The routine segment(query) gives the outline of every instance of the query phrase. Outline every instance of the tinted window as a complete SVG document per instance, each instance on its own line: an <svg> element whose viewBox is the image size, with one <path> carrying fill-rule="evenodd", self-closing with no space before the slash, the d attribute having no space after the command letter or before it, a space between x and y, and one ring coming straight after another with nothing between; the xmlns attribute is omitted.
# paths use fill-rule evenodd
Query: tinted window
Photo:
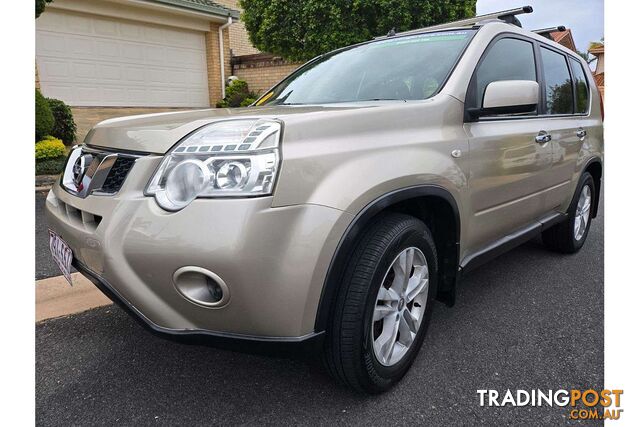
<svg viewBox="0 0 640 427"><path fill-rule="evenodd" d="M273 90L260 98L257 105L285 105L331 103L377 100L417 100L429 98L438 91L471 38L475 32L470 30L447 31L386 39L369 43L328 54L302 67L276 86Z"/></svg>
<svg viewBox="0 0 640 427"><path fill-rule="evenodd" d="M547 114L573 114L573 93L572 84L568 67L565 56L550 50L543 47L541 51L542 66L545 78L546 88L546 104Z"/></svg>
<svg viewBox="0 0 640 427"><path fill-rule="evenodd" d="M495 81L510 80L529 80L536 81L536 74L533 44L529 42L517 39L507 38L502 38L492 45L476 71L476 103L475 107L481 107L485 90L488 84Z"/></svg>
<svg viewBox="0 0 640 427"><path fill-rule="evenodd" d="M572 59L570 62L575 81L576 99L576 113L586 113L589 108L589 90L586 75L583 68L580 63L576 60Z"/></svg>

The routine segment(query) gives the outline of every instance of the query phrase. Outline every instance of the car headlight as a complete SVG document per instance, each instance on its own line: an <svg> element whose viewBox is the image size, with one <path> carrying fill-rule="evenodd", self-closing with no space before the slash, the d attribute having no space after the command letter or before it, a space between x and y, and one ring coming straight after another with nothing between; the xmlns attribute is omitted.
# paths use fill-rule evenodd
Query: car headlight
<svg viewBox="0 0 640 427"><path fill-rule="evenodd" d="M166 155L147 187L146 194L153 195L160 206L167 210L176 211L185 207L198 197L245 197L270 195L273 189L280 161L279 148L281 125L278 121L261 119L240 119L216 122L201 128L187 137L177 145Z"/></svg>

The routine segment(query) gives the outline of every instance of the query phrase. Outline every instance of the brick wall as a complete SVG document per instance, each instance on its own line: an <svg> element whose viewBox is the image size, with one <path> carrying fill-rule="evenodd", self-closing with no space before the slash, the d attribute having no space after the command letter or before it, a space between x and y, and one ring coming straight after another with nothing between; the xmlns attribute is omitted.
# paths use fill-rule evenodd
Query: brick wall
<svg viewBox="0 0 640 427"><path fill-rule="evenodd" d="M301 65L301 63L287 61L279 57L268 54L257 54L253 55L235 56L232 59L233 74L243 80L247 81L250 89L258 94L262 94Z"/></svg>
<svg viewBox="0 0 640 427"><path fill-rule="evenodd" d="M208 73L208 84L210 105L215 106L218 101L222 99L222 83L220 77L220 65L219 34L218 30L220 25L215 23L211 23L211 30L205 34L206 57ZM230 40L229 27L223 31L223 48L225 64L225 78L230 76L232 71L231 67Z"/></svg>
<svg viewBox="0 0 640 427"><path fill-rule="evenodd" d="M39 90L41 89L37 64L35 66L35 88Z"/></svg>
<svg viewBox="0 0 640 427"><path fill-rule="evenodd" d="M259 53L259 51L250 43L249 38L244 25L241 21L234 23L229 27L230 39L230 47L234 56L246 55ZM216 0L217 3L235 10L242 11L238 0Z"/></svg>
<svg viewBox="0 0 640 427"><path fill-rule="evenodd" d="M225 75L228 77L231 73L241 79L246 80L250 89L260 95L302 64L294 63L283 60L272 55L262 53L251 44L246 30L242 21L232 24L229 28L229 46L231 50L233 67L225 69ZM238 0L216 0L218 3L230 8L241 11L241 8Z"/></svg>

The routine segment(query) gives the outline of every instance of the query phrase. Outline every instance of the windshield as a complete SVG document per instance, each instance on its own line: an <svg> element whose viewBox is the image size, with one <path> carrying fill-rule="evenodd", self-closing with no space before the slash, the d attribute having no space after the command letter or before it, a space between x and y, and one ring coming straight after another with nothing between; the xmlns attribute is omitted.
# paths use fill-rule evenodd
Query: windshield
<svg viewBox="0 0 640 427"><path fill-rule="evenodd" d="M272 90L259 99L256 105L294 105L386 100L420 100L428 98L436 94L444 82L475 31L471 30L458 30L398 37L369 43L328 54L302 67L280 83Z"/></svg>

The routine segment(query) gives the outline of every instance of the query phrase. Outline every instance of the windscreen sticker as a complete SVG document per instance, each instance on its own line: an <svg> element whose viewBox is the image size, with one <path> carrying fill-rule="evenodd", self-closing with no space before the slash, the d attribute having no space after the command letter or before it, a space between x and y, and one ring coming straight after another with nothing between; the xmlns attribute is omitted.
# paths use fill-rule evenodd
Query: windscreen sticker
<svg viewBox="0 0 640 427"><path fill-rule="evenodd" d="M447 32L431 33L393 38L375 43L371 45L372 48L381 47L385 47L401 45L420 43L463 40L469 37L470 31L449 31Z"/></svg>

